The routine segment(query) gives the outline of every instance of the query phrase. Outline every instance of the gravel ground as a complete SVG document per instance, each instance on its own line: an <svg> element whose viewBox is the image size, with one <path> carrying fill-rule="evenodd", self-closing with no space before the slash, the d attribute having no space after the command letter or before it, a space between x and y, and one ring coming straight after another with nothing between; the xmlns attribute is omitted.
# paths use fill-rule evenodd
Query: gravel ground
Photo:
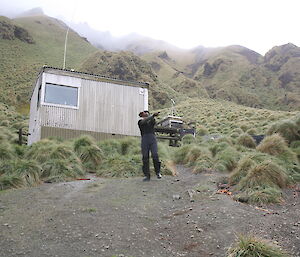
<svg viewBox="0 0 300 257"><path fill-rule="evenodd" d="M259 208L234 201L231 196L216 193L217 189L216 185L222 174L217 173L205 173L194 175L186 168L178 167L178 177L165 176L160 180L154 178L149 182L141 182L142 178L108 179L91 177L91 180L82 180L65 183L43 184L37 187L0 192L0 257L16 256L37 257L51 256L64 257L84 257L97 256L110 257L115 256L122 257L159 257L182 256L190 257L213 256L226 256L226 252L238 234L250 232L263 238L277 242L293 256L300 256L300 198L296 189L288 189L285 193L285 202L280 205L272 205Z"/></svg>

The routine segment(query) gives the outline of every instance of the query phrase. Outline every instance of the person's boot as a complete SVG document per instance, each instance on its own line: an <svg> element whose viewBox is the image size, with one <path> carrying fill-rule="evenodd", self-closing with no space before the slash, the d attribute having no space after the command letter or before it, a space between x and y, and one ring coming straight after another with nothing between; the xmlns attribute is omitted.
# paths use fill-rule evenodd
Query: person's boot
<svg viewBox="0 0 300 257"><path fill-rule="evenodd" d="M143 181L150 181L150 170L149 165L149 161L150 160L146 161L147 160L143 161L143 172L145 177L144 177Z"/></svg>
<svg viewBox="0 0 300 257"><path fill-rule="evenodd" d="M157 178L160 179L162 178L161 171L161 162L157 160L153 160L154 167Z"/></svg>

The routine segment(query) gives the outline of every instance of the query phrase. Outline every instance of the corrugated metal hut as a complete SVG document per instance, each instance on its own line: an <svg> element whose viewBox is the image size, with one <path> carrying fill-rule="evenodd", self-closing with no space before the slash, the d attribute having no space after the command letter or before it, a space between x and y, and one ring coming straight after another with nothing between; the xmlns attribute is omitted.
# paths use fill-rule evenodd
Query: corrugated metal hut
<svg viewBox="0 0 300 257"><path fill-rule="evenodd" d="M28 143L29 145L44 138L51 137L57 137L67 139L73 138L83 134L88 134L99 140L113 137L132 136L140 136L137 124L139 111L148 110L148 83L125 81L70 70L66 70L50 67L43 67L38 76L31 98L30 113L29 134Z"/></svg>

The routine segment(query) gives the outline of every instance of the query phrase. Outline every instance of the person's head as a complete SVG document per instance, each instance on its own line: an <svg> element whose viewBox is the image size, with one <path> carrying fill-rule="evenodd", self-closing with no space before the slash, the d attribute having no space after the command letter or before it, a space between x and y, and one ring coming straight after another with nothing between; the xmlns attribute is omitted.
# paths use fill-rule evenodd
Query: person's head
<svg viewBox="0 0 300 257"><path fill-rule="evenodd" d="M139 117L145 118L149 116L150 115L149 111L145 110L145 111L139 113Z"/></svg>

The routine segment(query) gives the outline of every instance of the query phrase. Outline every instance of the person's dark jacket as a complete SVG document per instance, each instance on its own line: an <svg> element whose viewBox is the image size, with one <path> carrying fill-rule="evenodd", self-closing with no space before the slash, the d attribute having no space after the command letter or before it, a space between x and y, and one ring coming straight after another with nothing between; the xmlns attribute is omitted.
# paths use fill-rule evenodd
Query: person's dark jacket
<svg viewBox="0 0 300 257"><path fill-rule="evenodd" d="M156 123L154 117L154 115L152 115L144 119L142 119L138 121L138 125L140 129L141 133L142 136L146 134L154 134L154 127Z"/></svg>

